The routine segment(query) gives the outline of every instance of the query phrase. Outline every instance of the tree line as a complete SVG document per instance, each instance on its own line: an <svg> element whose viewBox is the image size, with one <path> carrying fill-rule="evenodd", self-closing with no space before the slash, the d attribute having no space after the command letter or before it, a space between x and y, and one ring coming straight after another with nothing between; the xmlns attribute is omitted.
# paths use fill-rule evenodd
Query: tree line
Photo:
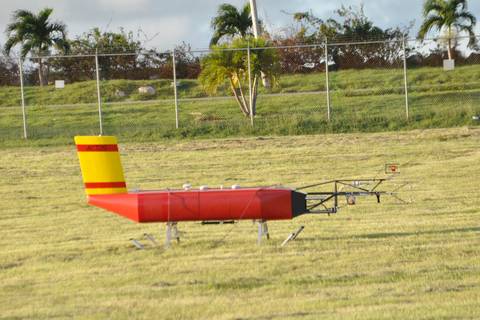
<svg viewBox="0 0 480 320"><path fill-rule="evenodd" d="M266 46L293 46L299 44L308 44L360 42L376 40L387 41L380 45L336 45L329 48L330 61L325 63L325 52L322 46L310 49L292 48L277 50L274 56L275 60L270 66L272 72L268 71L271 76L283 73L305 73L323 71L328 64L333 69L383 68L397 65L403 56L403 38L411 32L411 27L383 29L377 26L366 15L362 7L349 7L341 6L335 13L334 17L324 20L317 17L311 12L298 12L292 15L293 25L285 32L273 34L262 28L262 43ZM74 55L86 55L112 53L124 53L120 56L99 56L99 62L102 79L137 79L172 78L172 53L148 50L136 34L122 29L118 32L104 31L95 28L73 39L68 39L66 25L61 22L51 21L52 9L46 8L37 13L19 9L13 13L11 23L6 27L7 40L2 51L6 53L0 58L0 85L18 84L18 62L8 57L14 47L18 46L22 57L59 54ZM476 38L473 32L476 21L475 16L468 11L467 0L425 0L423 10L424 21L417 36L423 40L430 32L436 32L447 39L446 45L440 43L428 53L415 53L413 48L408 48L412 64L433 65L447 57L456 59L458 63L469 63L468 59L457 52L454 38L462 33L470 36L469 48L477 48ZM222 4L211 22L213 33L210 45L212 49L225 49L231 46L248 45L255 42L252 38L252 23L249 5L237 8L229 4ZM24 75L27 82L33 84L47 84L49 79L61 78L71 82L95 79L95 61L92 57L74 58L31 59L34 63L27 66ZM202 71L202 60L190 52L190 46L184 43L176 48L176 71L179 78L198 78ZM208 67L207 62L203 62L204 67ZM202 79L210 78L203 74ZM139 53L134 56L127 53Z"/></svg>

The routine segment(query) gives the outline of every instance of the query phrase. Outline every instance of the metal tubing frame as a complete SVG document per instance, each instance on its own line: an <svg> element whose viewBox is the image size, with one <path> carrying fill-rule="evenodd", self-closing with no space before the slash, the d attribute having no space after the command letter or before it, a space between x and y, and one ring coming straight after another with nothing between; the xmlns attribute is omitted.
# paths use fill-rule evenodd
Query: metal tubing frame
<svg viewBox="0 0 480 320"><path fill-rule="evenodd" d="M395 196L395 192L377 191L378 187L389 179L348 179L344 180L333 180L307 186L296 190L303 190L323 186L332 185L334 191L330 192L308 192L306 197L307 205L309 201L311 204L306 206L309 214L328 214L328 215L337 213L340 208L339 203L339 197L342 196L349 197L347 196L359 197L376 196L379 203L382 195ZM352 188L352 191L339 191L339 185ZM361 187L362 183L374 184L369 188ZM333 205L327 207L327 204L333 200ZM322 207L325 209L317 210L318 207Z"/></svg>

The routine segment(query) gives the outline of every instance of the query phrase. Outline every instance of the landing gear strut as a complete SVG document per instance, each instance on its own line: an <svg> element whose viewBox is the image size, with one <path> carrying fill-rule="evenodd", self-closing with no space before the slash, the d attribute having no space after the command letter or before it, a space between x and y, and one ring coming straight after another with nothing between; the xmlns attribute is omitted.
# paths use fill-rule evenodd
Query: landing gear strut
<svg viewBox="0 0 480 320"><path fill-rule="evenodd" d="M258 223L258 235L257 244L260 245L262 241L263 236L265 236L268 241L270 238L268 229L267 222L266 220L259 220Z"/></svg>
<svg viewBox="0 0 480 320"><path fill-rule="evenodd" d="M165 243L165 247L168 248L171 246L171 241L172 239L176 239L179 244L180 240L180 235L177 226L177 222L168 222L167 224L166 239Z"/></svg>

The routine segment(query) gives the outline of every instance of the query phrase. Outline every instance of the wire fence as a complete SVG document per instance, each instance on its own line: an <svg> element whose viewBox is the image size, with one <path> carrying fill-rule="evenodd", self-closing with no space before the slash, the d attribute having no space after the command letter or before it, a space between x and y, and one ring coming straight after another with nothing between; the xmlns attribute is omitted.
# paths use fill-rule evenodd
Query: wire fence
<svg viewBox="0 0 480 320"><path fill-rule="evenodd" d="M231 56L233 63L244 63L225 67L229 70L239 70L236 76L217 81L215 90L207 90L212 71L204 62L214 53L219 54L218 50L187 50L183 48L167 52L118 53L43 57L31 57L21 61L3 61L11 74L10 81L0 81L0 129L1 139L70 137L79 134L113 134L125 137L156 137L254 134L302 134L332 132L370 131L443 126L475 125L474 117L480 113L480 51L467 48L468 39L458 38L456 42L455 61L446 59L444 44L438 39L421 42L403 39L352 43L322 43L311 45L277 46L266 48L244 48L219 52L222 59ZM275 58L275 79L271 81L252 73L261 56L268 50Z"/></svg>

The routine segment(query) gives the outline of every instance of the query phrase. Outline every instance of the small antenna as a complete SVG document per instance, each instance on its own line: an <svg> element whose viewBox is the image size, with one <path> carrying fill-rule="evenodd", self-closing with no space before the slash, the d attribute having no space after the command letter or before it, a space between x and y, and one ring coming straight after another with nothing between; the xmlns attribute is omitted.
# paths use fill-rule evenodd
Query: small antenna
<svg viewBox="0 0 480 320"><path fill-rule="evenodd" d="M103 32L107 32L110 27L111 23L113 22L113 18L114 12L112 11L110 18L108 22L105 27Z"/></svg>

